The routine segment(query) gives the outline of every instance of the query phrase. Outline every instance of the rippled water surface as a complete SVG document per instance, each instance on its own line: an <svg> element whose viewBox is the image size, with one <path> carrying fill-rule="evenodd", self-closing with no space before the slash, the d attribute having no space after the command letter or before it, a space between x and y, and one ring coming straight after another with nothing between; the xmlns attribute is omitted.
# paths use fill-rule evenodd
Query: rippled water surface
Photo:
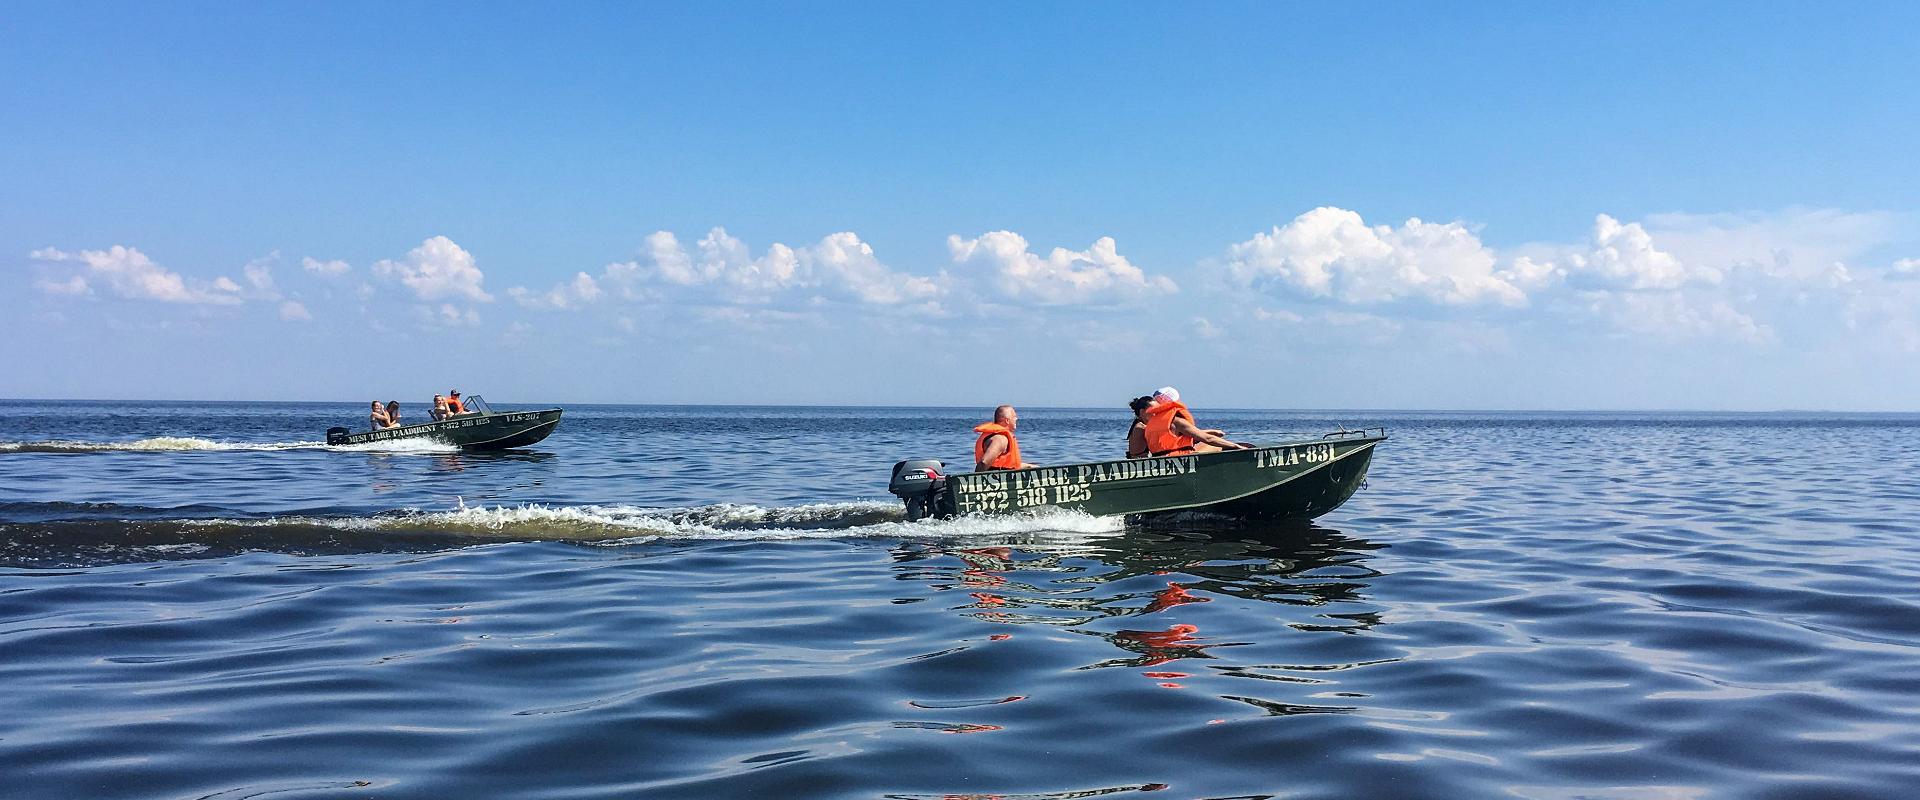
<svg viewBox="0 0 1920 800"><path fill-rule="evenodd" d="M8 798L689 797L1011 798L1498 797L1545 798L1914 797L1920 769L1920 416L1307 413L1202 411L1202 421L1259 440L1368 424L1389 427L1364 491L1313 524L1248 524L1192 516L1144 524L1066 514L906 524L884 492L887 467L909 455L966 460L972 410L573 407L553 438L526 452L475 456L422 447L326 448L320 432L363 416L353 404L152 404L0 402L0 795ZM1022 409L1022 451L1039 463L1109 458L1121 452L1122 412Z"/></svg>

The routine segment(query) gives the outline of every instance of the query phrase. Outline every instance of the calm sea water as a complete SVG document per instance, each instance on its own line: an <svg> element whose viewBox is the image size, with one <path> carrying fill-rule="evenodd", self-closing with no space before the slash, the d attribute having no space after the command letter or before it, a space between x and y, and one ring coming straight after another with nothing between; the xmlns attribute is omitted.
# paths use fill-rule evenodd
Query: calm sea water
<svg viewBox="0 0 1920 800"><path fill-rule="evenodd" d="M1358 425L1389 426L1366 490L1314 524L1244 524L1193 518L1141 527L1069 514L906 524L884 492L887 467L903 456L966 459L978 412L941 409L578 407L533 451L500 455L321 447L322 430L365 418L357 404L0 403L0 797L23 798L689 797L1010 798L1518 797L1522 798L1915 797L1920 773L1920 416L1302 413L1202 411L1202 420L1260 440ZM1109 458L1122 451L1123 412L1022 409L1022 451L1038 463Z"/></svg>

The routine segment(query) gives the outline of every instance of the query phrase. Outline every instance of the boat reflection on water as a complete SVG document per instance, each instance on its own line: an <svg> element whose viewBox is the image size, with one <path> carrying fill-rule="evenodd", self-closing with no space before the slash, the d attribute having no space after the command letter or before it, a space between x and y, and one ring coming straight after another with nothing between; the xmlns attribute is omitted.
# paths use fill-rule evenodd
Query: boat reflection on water
<svg viewBox="0 0 1920 800"><path fill-rule="evenodd" d="M1225 664L1230 651L1292 633L1357 633L1382 625L1381 609L1368 600L1369 582L1382 575L1367 564L1381 545L1307 522L1249 523L1192 516L1133 524L1118 533L1077 536L1072 542L1039 539L1016 543L904 543L895 548L896 577L956 596L951 610L985 622L1009 625L1043 625L1105 640L1122 653L1116 657L1082 665L1079 669L1150 668L1177 662L1210 662L1218 674L1255 678L1284 665ZM1156 671L1143 674L1162 681L1188 677L1187 672ZM1236 697L1271 708L1294 706ZM1246 612L1264 608L1256 618Z"/></svg>

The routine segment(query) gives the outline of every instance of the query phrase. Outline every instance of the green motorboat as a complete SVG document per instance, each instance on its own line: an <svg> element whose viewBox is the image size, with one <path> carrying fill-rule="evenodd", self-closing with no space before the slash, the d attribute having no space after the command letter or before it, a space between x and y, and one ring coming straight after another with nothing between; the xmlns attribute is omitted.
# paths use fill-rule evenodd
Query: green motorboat
<svg viewBox="0 0 1920 800"><path fill-rule="evenodd" d="M438 421L355 433L344 427L335 427L327 430L327 445L357 445L411 439L422 439L452 445L467 451L498 450L530 446L546 438L557 426L562 415L560 408L525 411L493 411L479 395L466 397L464 403L469 412Z"/></svg>
<svg viewBox="0 0 1920 800"><path fill-rule="evenodd" d="M1297 440L1226 452L1098 462L1012 470L947 474L938 460L908 460L895 465L889 491L904 500L909 520L970 514L1001 514L1055 506L1101 516L1192 510L1249 518L1312 519L1345 503L1364 481L1375 446L1388 438L1384 429L1334 432L1318 439Z"/></svg>

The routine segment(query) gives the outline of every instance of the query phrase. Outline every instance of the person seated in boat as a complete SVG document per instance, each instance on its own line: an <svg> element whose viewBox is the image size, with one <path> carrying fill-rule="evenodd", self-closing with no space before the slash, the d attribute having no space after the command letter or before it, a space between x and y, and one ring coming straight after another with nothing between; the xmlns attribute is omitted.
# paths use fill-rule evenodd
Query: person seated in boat
<svg viewBox="0 0 1920 800"><path fill-rule="evenodd" d="M395 419L386 415L386 407L382 407L379 401L372 401L372 411L367 412L367 429L372 430L380 430L380 428L392 428Z"/></svg>
<svg viewBox="0 0 1920 800"><path fill-rule="evenodd" d="M1249 445L1237 443L1224 438L1224 431L1199 428L1192 414L1180 400L1179 392L1171 386L1159 389L1151 398L1152 402L1144 411L1145 419L1144 438L1151 456L1156 457L1215 452L1238 449L1251 449Z"/></svg>
<svg viewBox="0 0 1920 800"><path fill-rule="evenodd" d="M431 421L441 421L451 416L447 399L444 395L434 395L434 406L430 414Z"/></svg>
<svg viewBox="0 0 1920 800"><path fill-rule="evenodd" d="M1127 434L1127 442L1126 459L1147 458L1150 454L1145 438L1146 418L1145 410L1154 402L1152 396L1143 396L1132 399L1129 404L1134 418Z"/></svg>
<svg viewBox="0 0 1920 800"><path fill-rule="evenodd" d="M400 404L395 400L389 400L385 408L387 420L385 427L392 428L401 426L401 419Z"/></svg>
<svg viewBox="0 0 1920 800"><path fill-rule="evenodd" d="M463 404L460 398L460 394L457 389L450 389L447 398L447 407L449 415L455 415L468 413Z"/></svg>
<svg viewBox="0 0 1920 800"><path fill-rule="evenodd" d="M1001 405L995 409L992 421L975 426L973 430L979 434L974 447L976 472L1030 468L1036 465L1022 461L1015 433L1018 419L1017 411L1010 405Z"/></svg>

